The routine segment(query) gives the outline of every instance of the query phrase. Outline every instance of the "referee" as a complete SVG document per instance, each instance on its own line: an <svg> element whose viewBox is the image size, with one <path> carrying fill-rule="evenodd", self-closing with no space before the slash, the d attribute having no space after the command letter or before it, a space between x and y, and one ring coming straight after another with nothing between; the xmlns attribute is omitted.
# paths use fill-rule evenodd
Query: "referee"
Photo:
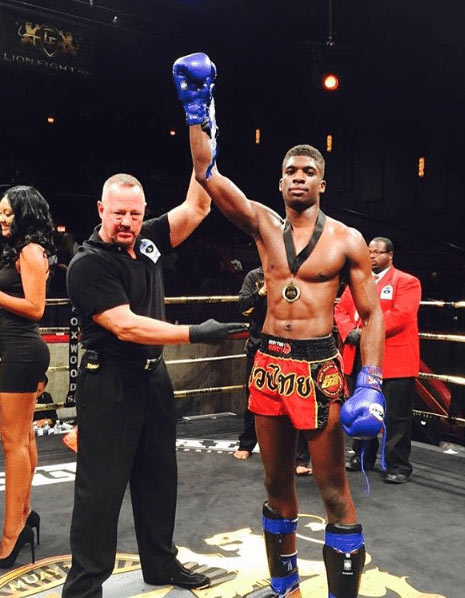
<svg viewBox="0 0 465 598"><path fill-rule="evenodd" d="M195 326L175 325L165 322L161 255L168 253L188 237L210 211L210 199L192 177L185 202L160 217L143 222L146 203L142 186L134 176L119 173L106 180L98 207L101 224L77 252L69 266L67 278L68 293L79 315L84 353L81 361L76 393L77 419L79 432L74 504L71 527L72 565L63 588L63 598L101 598L103 582L112 574L116 552L118 518L124 493L129 480L134 520L143 577L146 583L157 585L169 584L190 589L207 587L210 582L205 575L188 571L176 558L177 550L172 540L176 509L177 471L175 450L176 418L173 389L162 356L163 344L214 343L225 341L229 333L244 330L244 325L221 324L213 320Z"/></svg>

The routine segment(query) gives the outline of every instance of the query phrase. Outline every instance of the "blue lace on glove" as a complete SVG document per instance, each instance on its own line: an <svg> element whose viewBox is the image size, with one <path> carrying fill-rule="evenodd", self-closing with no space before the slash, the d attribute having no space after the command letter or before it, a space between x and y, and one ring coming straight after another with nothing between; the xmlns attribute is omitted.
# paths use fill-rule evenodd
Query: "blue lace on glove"
<svg viewBox="0 0 465 598"><path fill-rule="evenodd" d="M371 366L363 366L357 377L357 386L365 386L382 392L382 385L383 379L381 367ZM364 467L364 457L367 444L367 440L361 440L361 456L360 454L361 470L365 479L365 485L364 494L369 497L370 491L370 485L368 477ZM381 463L380 463L382 471L386 471L385 454L386 432L386 427L384 421L382 423L383 432L381 450Z"/></svg>

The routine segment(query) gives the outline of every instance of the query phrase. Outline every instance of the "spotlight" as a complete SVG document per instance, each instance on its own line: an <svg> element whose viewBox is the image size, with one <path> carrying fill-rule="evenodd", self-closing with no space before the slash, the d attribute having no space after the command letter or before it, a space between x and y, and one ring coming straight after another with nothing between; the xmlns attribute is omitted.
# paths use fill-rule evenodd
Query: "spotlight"
<svg viewBox="0 0 465 598"><path fill-rule="evenodd" d="M344 87L347 82L346 79L346 69L341 65L342 59L336 60L324 59L317 55L313 65L313 85L324 92L331 93L340 92L344 82Z"/></svg>
<svg viewBox="0 0 465 598"><path fill-rule="evenodd" d="M339 80L338 76L334 73L330 72L332 73L325 73L322 77L321 84L323 89L329 92L331 92L337 90L339 86Z"/></svg>

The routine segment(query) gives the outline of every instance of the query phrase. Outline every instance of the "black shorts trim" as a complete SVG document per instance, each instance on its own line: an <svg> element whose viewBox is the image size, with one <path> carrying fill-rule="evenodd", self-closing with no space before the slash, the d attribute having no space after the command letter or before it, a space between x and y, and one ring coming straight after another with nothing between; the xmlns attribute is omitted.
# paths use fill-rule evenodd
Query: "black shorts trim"
<svg viewBox="0 0 465 598"><path fill-rule="evenodd" d="M308 339L297 340L278 337L262 333L259 349L262 353L272 356L293 359L304 360L309 362L322 361L329 359L333 359L338 353L336 343L333 335Z"/></svg>

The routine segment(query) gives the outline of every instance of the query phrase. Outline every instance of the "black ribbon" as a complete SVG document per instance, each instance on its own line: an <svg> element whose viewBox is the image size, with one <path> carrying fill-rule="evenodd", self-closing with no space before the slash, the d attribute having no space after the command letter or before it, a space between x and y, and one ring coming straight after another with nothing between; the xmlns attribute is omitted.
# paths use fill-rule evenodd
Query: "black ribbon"
<svg viewBox="0 0 465 598"><path fill-rule="evenodd" d="M324 214L320 209L318 216L313 232L308 243L300 252L296 257L296 254L292 236L292 226L286 219L283 234L283 235L287 259L292 276L295 275L302 264L309 256L315 247L322 233L326 219Z"/></svg>

